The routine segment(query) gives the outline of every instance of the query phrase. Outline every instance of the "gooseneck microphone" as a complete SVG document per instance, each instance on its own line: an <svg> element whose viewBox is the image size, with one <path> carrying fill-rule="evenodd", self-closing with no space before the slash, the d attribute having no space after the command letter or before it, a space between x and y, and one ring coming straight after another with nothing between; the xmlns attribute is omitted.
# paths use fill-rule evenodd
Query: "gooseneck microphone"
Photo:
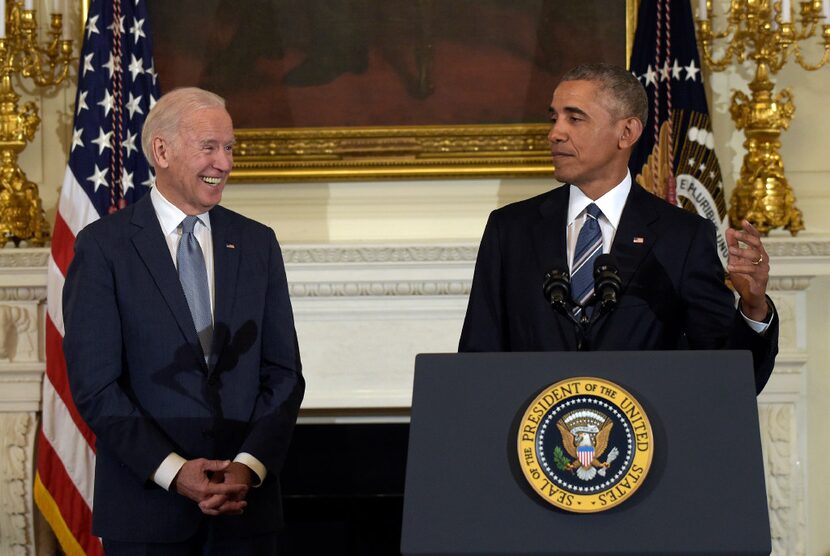
<svg viewBox="0 0 830 556"><path fill-rule="evenodd" d="M595 297L599 304L595 309L595 313L605 314L611 311L616 305L620 295L622 282L619 275L618 266L615 257L611 254L604 254L597 257L594 267Z"/></svg>
<svg viewBox="0 0 830 556"><path fill-rule="evenodd" d="M569 272L561 267L558 267L545 274L543 285L543 293L545 298L551 305L555 309L560 311L564 310L570 312L571 297L570 278Z"/></svg>
<svg viewBox="0 0 830 556"><path fill-rule="evenodd" d="M598 256L594 264L594 294L587 307L582 308L572 300L571 291L570 275L565 265L556 265L552 271L546 272L543 283L543 296L553 309L564 316L574 324L577 343L577 351L590 350L590 341L589 331L591 327L600 317L611 312L616 306L621 293L622 282L619 273L615 257L609 253Z"/></svg>
<svg viewBox="0 0 830 556"><path fill-rule="evenodd" d="M577 318L577 304L572 300L571 293L570 275L565 264L560 264L546 274L543 283L543 291L544 297L550 304L552 308L573 323L577 341L577 350L584 350L584 339L587 331L586 323Z"/></svg>

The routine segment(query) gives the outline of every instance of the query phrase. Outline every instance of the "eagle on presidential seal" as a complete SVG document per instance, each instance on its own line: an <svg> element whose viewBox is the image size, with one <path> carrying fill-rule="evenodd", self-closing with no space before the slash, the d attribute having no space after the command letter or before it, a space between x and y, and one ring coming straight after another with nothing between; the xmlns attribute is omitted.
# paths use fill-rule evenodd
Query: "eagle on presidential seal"
<svg viewBox="0 0 830 556"><path fill-rule="evenodd" d="M575 473L581 480L588 481L592 479L598 474L604 477L607 469L620 453L615 446L609 453L604 462L599 459L607 449L613 424L610 418L595 409L577 409L563 416L556 424L562 437L562 444L568 454L575 459L566 464L564 469Z"/></svg>

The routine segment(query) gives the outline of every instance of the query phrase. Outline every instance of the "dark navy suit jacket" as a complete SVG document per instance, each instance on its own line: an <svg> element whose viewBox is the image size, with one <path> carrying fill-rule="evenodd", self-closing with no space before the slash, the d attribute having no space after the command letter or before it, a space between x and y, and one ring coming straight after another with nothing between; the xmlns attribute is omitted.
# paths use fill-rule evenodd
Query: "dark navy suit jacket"
<svg viewBox="0 0 830 556"><path fill-rule="evenodd" d="M92 223L78 234L63 293L65 332L64 346L72 395L79 411L97 436L93 532L107 539L135 542L172 542L192 537L204 519L211 519L219 535L246 536L278 530L282 518L278 477L305 389L282 256L272 229L218 206L210 211L214 256L215 306L212 368L208 369L177 273L148 194L142 200L113 215ZM206 518L192 500L160 488L150 480L153 473L171 451L187 458L232 459L240 452L249 452L269 470L263 485L248 492L248 505L243 515Z"/></svg>
<svg viewBox="0 0 830 556"><path fill-rule="evenodd" d="M771 375L778 344L778 321L777 316L763 337L752 330L735 307L735 297L725 284L722 265L717 255L715 229L711 222L673 206L633 184L611 247L622 281L622 294L614 311L597 319L586 340L592 350L744 349L752 350L758 393ZM545 194L495 210L488 220L479 251L468 308L458 351L556 351L577 349L577 335L574 324L552 308L541 293L545 274L556 267L567 268L566 230L570 188L564 185Z"/></svg>

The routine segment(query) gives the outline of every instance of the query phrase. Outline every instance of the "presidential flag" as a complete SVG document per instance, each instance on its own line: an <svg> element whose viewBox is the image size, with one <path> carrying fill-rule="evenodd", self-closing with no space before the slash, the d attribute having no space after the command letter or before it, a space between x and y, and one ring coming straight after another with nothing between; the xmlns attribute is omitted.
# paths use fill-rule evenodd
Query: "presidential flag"
<svg viewBox="0 0 830 556"><path fill-rule="evenodd" d="M147 192L152 182L152 173L141 152L140 133L145 117L159 95L158 81L153 64L148 16L144 0L92 0L87 19L80 62L71 146L55 222L48 271L46 335L46 375L43 382L42 428L38 440L38 457L34 490L35 502L55 533L62 548L68 554L103 554L100 540L91 533L95 453L95 437L76 409L69 389L63 352L62 290L65 276L72 258L75 237L84 226L137 200Z"/></svg>
<svg viewBox="0 0 830 556"><path fill-rule="evenodd" d="M647 90L649 101L649 118L642 137L636 146L629 163L631 173L639 184L655 194L711 220L717 226L719 254L724 265L728 254L724 233L728 223L727 209L720 167L714 148L714 140L705 94L690 2L670 0L641 0L630 68Z"/></svg>

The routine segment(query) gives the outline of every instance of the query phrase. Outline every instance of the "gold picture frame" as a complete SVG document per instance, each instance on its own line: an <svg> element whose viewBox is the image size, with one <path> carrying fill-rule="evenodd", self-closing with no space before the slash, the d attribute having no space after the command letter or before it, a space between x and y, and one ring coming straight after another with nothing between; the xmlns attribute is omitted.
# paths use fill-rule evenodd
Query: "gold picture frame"
<svg viewBox="0 0 830 556"><path fill-rule="evenodd" d="M258 129L241 129L236 131L233 180L247 182L280 181L372 179L550 175L552 170L546 137L548 126L544 124L423 126L348 128Z"/></svg>
<svg viewBox="0 0 830 556"><path fill-rule="evenodd" d="M408 125L401 126L264 128L236 127L235 162L231 180L237 182L335 181L385 179L411 179L531 176L551 176L552 168L546 136L549 126L545 123L514 123L510 124ZM637 0L618 0L625 3L626 61L630 56L637 17Z"/></svg>

